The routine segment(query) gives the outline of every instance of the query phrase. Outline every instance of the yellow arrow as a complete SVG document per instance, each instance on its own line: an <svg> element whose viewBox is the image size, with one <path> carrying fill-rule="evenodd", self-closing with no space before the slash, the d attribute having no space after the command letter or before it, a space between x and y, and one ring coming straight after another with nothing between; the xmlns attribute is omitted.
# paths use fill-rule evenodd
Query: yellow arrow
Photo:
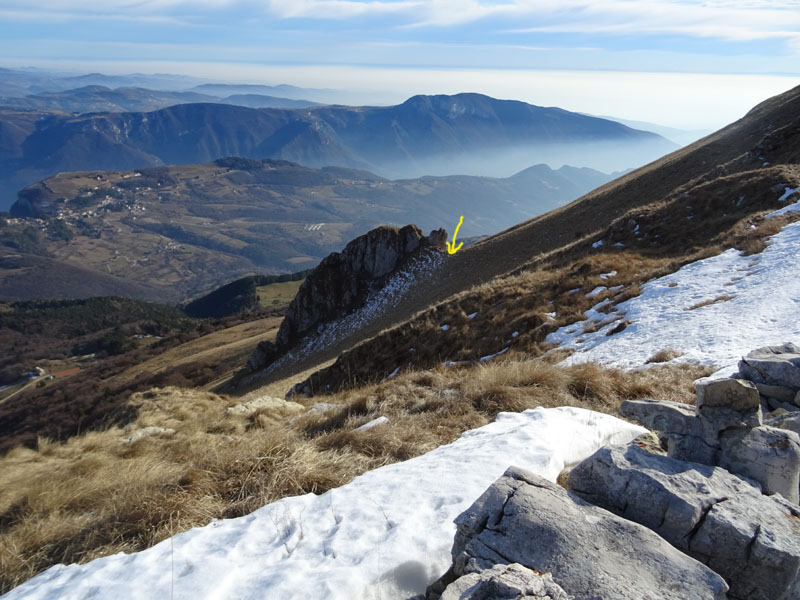
<svg viewBox="0 0 800 600"><path fill-rule="evenodd" d="M463 245L462 241L457 247L455 244L456 237L458 233L460 227L463 222L464 217L462 215L457 226L453 235L452 245L451 242L446 242L449 254L455 254Z"/></svg>

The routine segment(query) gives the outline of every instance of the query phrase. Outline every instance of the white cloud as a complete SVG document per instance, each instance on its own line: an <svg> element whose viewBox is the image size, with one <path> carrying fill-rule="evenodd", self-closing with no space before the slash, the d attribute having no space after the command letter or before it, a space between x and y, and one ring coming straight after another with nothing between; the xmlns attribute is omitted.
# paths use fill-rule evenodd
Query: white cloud
<svg viewBox="0 0 800 600"><path fill-rule="evenodd" d="M607 0L600 2L567 1L574 12L570 19L545 25L518 29L518 32L543 31L573 33L607 33L635 35L654 33L666 33L702 37L712 37L739 41L746 40L794 37L800 33L800 3L788 1L770 3L756 2L736 2L732 0L700 3L659 0Z"/></svg>
<svg viewBox="0 0 800 600"><path fill-rule="evenodd" d="M102 4L69 0L3 0L6 18L23 18L27 16L111 15L135 18L181 14L187 17L206 11L239 10L262 11L282 19L300 18L342 20L373 16L398 16L398 25L448 27L489 19L515 23L515 32L605 33L619 35L669 33L698 37L713 37L731 40L782 39L790 40L800 36L800 0L449 0L105 0ZM790 42L794 49L798 42Z"/></svg>
<svg viewBox="0 0 800 600"><path fill-rule="evenodd" d="M388 1L376 0L368 1L346 0L268 0L267 5L271 12L283 18L345 19L364 15L410 13L422 7L423 1Z"/></svg>

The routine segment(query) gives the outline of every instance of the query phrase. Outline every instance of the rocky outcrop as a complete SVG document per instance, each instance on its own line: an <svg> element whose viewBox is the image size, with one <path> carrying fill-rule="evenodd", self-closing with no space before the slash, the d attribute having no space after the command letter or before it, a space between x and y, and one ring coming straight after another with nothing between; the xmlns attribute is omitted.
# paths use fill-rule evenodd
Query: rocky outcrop
<svg viewBox="0 0 800 600"><path fill-rule="evenodd" d="M516 563L540 573L550 573L554 582L570 597L579 600L711 599L725 599L728 587L722 578L704 565L676 549L651 530L588 503L559 486L531 473L512 467L465 512L456 519L457 531L452 551L453 566L447 577L461 594L461 578L473 573L480 575L495 566ZM449 585L441 597L463 597L455 594L449 596ZM429 598L436 597L435 584L430 589Z"/></svg>
<svg viewBox="0 0 800 600"><path fill-rule="evenodd" d="M248 362L246 369L250 372L265 368L304 337L319 332L328 323L344 316L364 306L369 293L381 289L391 275L411 256L422 251L442 251L448 234L442 229L434 231L427 237L414 225L408 225L400 229L384 226L373 230L349 242L342 252L330 254L309 274L289 306L274 343L266 341L260 343Z"/></svg>
<svg viewBox="0 0 800 600"><path fill-rule="evenodd" d="M740 361L738 378L699 381L696 385L697 398L694 406L644 400L623 402L619 413L660 432L670 457L680 460L724 467L731 472L758 482L766 494L778 493L796 504L800 498L800 439L797 419L785 418L786 409L779 414L770 412L777 402L791 411L799 410L793 401L800 391L800 348L791 343L763 348L752 351Z"/></svg>
<svg viewBox="0 0 800 600"><path fill-rule="evenodd" d="M774 600L800 597L800 508L778 496L763 496L758 488L721 468L689 463L648 453L635 446L601 449L573 469L567 481L570 490L585 500L653 530L674 546L699 560L724 577L730 586L729 598L745 600Z"/></svg>

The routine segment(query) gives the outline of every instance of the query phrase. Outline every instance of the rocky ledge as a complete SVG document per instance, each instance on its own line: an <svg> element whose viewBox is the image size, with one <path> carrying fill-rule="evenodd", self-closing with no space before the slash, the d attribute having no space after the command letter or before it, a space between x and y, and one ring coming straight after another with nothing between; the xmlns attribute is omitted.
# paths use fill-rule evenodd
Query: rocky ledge
<svg viewBox="0 0 800 600"><path fill-rule="evenodd" d="M601 449L571 470L564 488L513 466L456 520L457 532L452 550L453 565L423 596L428 600L476 600L492 599L626 600L665 599L800 600L800 507L797 503L800 468L800 439L796 430L800 419L800 348L792 344L756 349L743 358L736 377L697 382L695 406L646 400L623 403L621 413L659 432L661 445L648 452L641 440L628 445Z"/></svg>
<svg viewBox="0 0 800 600"><path fill-rule="evenodd" d="M334 252L324 259L304 281L290 305L279 329L275 343L267 341L261 342L247 363L246 372L254 372L265 368L307 336L320 332L325 325L363 307L370 293L382 288L394 273L403 267L408 259L425 251L440 252L444 250L448 232L442 229L433 231L426 237L416 225L408 225L400 229L384 226L375 229L349 242L342 252Z"/></svg>

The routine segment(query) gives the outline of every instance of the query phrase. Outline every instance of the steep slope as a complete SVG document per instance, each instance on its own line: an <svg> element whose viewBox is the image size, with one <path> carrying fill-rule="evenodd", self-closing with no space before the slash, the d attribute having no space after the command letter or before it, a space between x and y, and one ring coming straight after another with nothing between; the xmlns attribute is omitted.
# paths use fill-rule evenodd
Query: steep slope
<svg viewBox="0 0 800 600"><path fill-rule="evenodd" d="M560 205L609 180L609 176L596 171L564 167L555 171L542 164L508 179L454 176L390 181L367 172L336 168L312 169L281 161L230 158L203 165L144 169L136 171L63 173L23 190L12 210L13 219L0 230L0 245L17 254L36 254L96 273L85 289L101 295L123 293L111 283L124 281L151 291L137 296L166 301L178 301L201 294L241 276L256 272L279 274L311 267L332 251L340 250L348 240L381 225L404 225L412 221L427 230L454 226L462 214L465 218L461 236L488 234ZM64 289L65 278L25 278L22 270L0 285L0 298L73 297L80 292L80 282Z"/></svg>
<svg viewBox="0 0 800 600"><path fill-rule="evenodd" d="M218 104L183 104L147 113L103 113L77 116L39 112L33 125L30 113L0 109L1 131L13 129L16 143L0 141L0 147L9 146L9 160L0 164L0 207L11 202L10 192L60 171L96 169L125 169L167 164L188 164L213 160L225 156L286 159L312 167L333 166L368 169L390 177L415 177L425 174L469 173L507 176L536 162L547 162L555 168L564 163L595 168L600 160L604 170L623 170L671 150L676 146L657 135L629 128L616 122L513 101L497 100L476 94L461 94L454 96L418 96L394 107L352 107L336 106L302 109L254 109ZM581 162L566 160L581 145Z"/></svg>
<svg viewBox="0 0 800 600"><path fill-rule="evenodd" d="M327 360L361 340L369 340L340 356L336 363L301 386L309 391L341 388L357 380L370 381L392 372L399 365L427 367L447 361L472 361L508 348L539 354L547 334L562 325L585 319L582 312L608 296L608 310L638 292L639 285L654 276L672 272L684 264L735 247L756 253L764 247L763 239L797 216L795 212L765 221L764 214L783 205L785 189L800 186L800 87L760 104L739 121L698 142L605 185L569 205L536 218L480 242L447 259L434 275L436 283L420 289L383 321L344 341L319 359ZM584 297L614 272L614 283L621 287L592 299ZM432 307L399 327L386 331L425 307ZM470 320L465 316L478 312L479 316Z"/></svg>

